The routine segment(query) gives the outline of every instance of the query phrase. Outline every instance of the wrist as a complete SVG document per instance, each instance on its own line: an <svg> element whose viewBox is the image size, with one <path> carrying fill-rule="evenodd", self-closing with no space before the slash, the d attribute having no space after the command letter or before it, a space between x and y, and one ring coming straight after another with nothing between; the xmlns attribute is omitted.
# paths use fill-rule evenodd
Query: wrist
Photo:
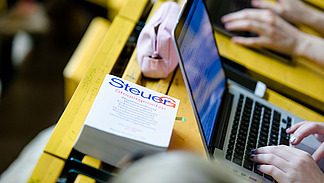
<svg viewBox="0 0 324 183"><path fill-rule="evenodd" d="M298 41L295 47L295 55L301 57L305 58L320 66L324 68L324 62L322 49L324 46L324 39L308 34L302 32L300 36L298 36Z"/></svg>
<svg viewBox="0 0 324 183"><path fill-rule="evenodd" d="M304 57L308 58L308 49L311 44L311 37L305 33L304 32L300 32L299 35L296 36L296 42L295 47L293 52L294 52L293 54L299 57Z"/></svg>

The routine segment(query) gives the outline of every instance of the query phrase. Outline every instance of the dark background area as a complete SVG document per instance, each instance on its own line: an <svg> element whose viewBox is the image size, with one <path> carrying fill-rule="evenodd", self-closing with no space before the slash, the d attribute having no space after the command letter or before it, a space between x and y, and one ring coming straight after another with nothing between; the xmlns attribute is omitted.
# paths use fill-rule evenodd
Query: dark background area
<svg viewBox="0 0 324 183"><path fill-rule="evenodd" d="M16 159L22 149L42 130L56 123L64 109L64 91L63 70L78 44L93 17L98 16L106 17L107 13L104 8L92 4L85 1L71 0L49 0L39 2L45 9L51 24L50 29L44 34L30 33L34 41L34 47L30 54L25 58L23 63L18 67L13 67L10 63L10 58L8 54L11 50L10 43L13 36L0 34L0 69L3 85L2 95L0 101L0 143L1 147L0 156L0 174ZM5 14L1 14L0 18L6 18L6 13L13 9L15 3L10 0L9 8Z"/></svg>

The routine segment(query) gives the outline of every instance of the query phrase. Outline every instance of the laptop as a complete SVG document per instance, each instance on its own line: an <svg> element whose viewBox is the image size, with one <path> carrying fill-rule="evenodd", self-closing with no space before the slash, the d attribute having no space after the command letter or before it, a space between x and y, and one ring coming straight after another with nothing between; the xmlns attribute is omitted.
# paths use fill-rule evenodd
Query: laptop
<svg viewBox="0 0 324 183"><path fill-rule="evenodd" d="M184 4L173 32L172 37L177 50L180 66L202 138L205 149L209 157L213 157L229 163L234 172L238 172L241 176L253 181L273 182L275 180L270 176L264 174L256 169L256 164L249 159L250 150L263 146L284 144L289 145L290 134L286 134L285 130L294 124L304 120L270 103L235 83L229 84L222 65L222 61L219 54L211 23L208 14L204 0L187 0ZM311 153L320 145L312 135L305 139L296 147Z"/></svg>
<svg viewBox="0 0 324 183"><path fill-rule="evenodd" d="M251 4L251 0L206 0L206 5L207 9L210 13L210 18L214 29L221 33L230 37L234 36L253 37L257 36L257 34L252 32L246 31L229 31L225 29L224 25L221 20L221 19L224 15L244 9L248 8L252 8ZM281 53L271 50L263 48L250 48L253 49L253 50L276 59L289 64L294 64L292 57L286 54Z"/></svg>

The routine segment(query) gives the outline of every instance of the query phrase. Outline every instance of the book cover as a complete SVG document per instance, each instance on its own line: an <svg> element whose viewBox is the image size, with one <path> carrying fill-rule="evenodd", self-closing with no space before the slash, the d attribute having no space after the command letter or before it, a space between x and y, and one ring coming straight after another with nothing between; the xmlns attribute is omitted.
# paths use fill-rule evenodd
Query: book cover
<svg viewBox="0 0 324 183"><path fill-rule="evenodd" d="M170 140L177 111L179 104L179 100L171 97L146 88L112 75L108 74L105 78L84 123L83 127L76 142L74 148L85 154L89 155L115 166L124 155L146 150L165 150L169 145Z"/></svg>

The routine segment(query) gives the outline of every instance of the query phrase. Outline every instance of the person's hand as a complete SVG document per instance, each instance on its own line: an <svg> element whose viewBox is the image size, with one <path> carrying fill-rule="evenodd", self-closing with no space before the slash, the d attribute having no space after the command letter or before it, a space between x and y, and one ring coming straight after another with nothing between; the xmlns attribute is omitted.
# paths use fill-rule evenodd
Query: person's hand
<svg viewBox="0 0 324 183"><path fill-rule="evenodd" d="M274 12L290 22L298 24L298 23L305 24L309 19L309 15L311 10L303 3L299 0L277 0L277 2L273 2L266 0L253 0L252 2L252 6L257 8L268 9L272 10Z"/></svg>
<svg viewBox="0 0 324 183"><path fill-rule="evenodd" d="M240 11L226 15L222 17L222 21L225 25L225 29L232 31L248 31L257 33L260 36L256 37L233 37L232 40L236 43L252 47L264 47L280 52L292 55L296 55L296 50L300 49L298 47L304 38L305 34L294 27L285 21L273 12L271 10L255 9L245 9Z"/></svg>
<svg viewBox="0 0 324 183"><path fill-rule="evenodd" d="M303 24L311 28L312 28L323 35L324 33L324 26L322 23L324 20L324 13L309 6L308 6L301 1L299 0L275 0L278 2L272 2L268 0L252 0L252 6L256 8L264 9L268 9L274 12L290 22L294 24Z"/></svg>
<svg viewBox="0 0 324 183"><path fill-rule="evenodd" d="M261 164L257 166L259 170L264 173L270 175L279 182L292 182L296 183L313 182L324 182L324 175L314 160L311 155L304 151L291 147L281 145L283 146L272 146L257 148L251 156L251 160Z"/></svg>
<svg viewBox="0 0 324 183"><path fill-rule="evenodd" d="M285 131L289 134L293 134L290 139L292 145L297 145L306 137L310 135L314 135L314 136L318 141L322 143L319 147L313 154L312 156L315 161L317 162L321 160L324 156L324 123L320 122L313 122L303 121L305 122L301 122L294 125L290 128Z"/></svg>

